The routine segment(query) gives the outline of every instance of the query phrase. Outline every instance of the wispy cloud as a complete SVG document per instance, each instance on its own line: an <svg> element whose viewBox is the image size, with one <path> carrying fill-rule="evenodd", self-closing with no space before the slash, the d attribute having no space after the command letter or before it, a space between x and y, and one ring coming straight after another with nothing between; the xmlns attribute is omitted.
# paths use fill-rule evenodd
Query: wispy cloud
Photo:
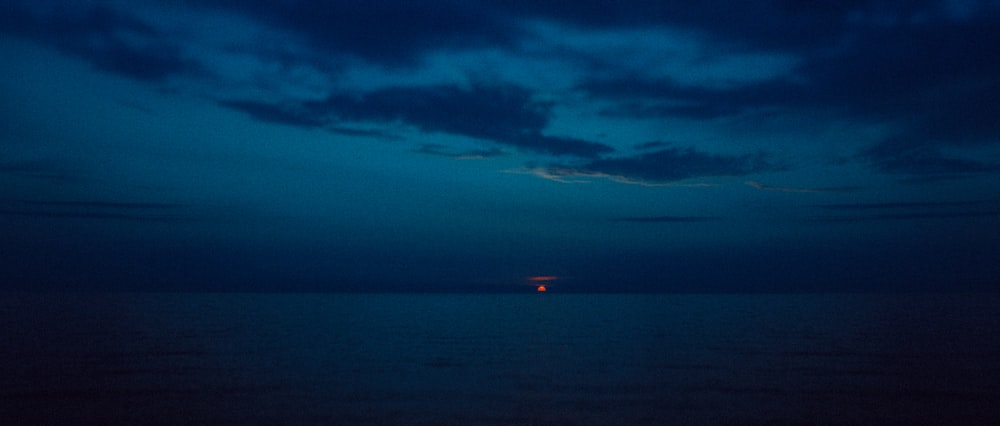
<svg viewBox="0 0 1000 426"><path fill-rule="evenodd" d="M47 201L25 200L7 200L0 203L0 215L40 218L104 219L155 222L185 222L194 220L194 216L186 211L186 205L180 204L137 202L99 201Z"/></svg>
<svg viewBox="0 0 1000 426"><path fill-rule="evenodd" d="M959 202L889 202L867 203L851 203L829 204L818 205L818 207L831 210L887 210L910 209L920 209L933 208L938 209L977 206L988 203L985 201L961 201Z"/></svg>
<svg viewBox="0 0 1000 426"><path fill-rule="evenodd" d="M1000 164L971 158L961 158L943 153L941 148L929 143L916 140L910 137L894 137L884 141L859 153L858 158L881 171L894 174L911 176L910 182L914 183L929 182L961 178L983 173L994 173L1000 171Z"/></svg>
<svg viewBox="0 0 1000 426"><path fill-rule="evenodd" d="M507 173L528 174L544 179L556 182L570 184L582 184L591 183L593 179L605 179L617 183L653 187L704 187L715 186L715 184L702 182L652 182L639 179L630 178L626 176L609 174L586 169L555 165L543 166L529 164L523 169L506 170Z"/></svg>
<svg viewBox="0 0 1000 426"><path fill-rule="evenodd" d="M414 152L430 155L463 160L485 159L505 155L504 151L496 148L492 149L460 150L456 150L450 147L438 144L425 144Z"/></svg>
<svg viewBox="0 0 1000 426"><path fill-rule="evenodd" d="M651 141L634 145L633 148L637 150L650 150L670 147L672 144L668 142L662 141Z"/></svg>
<svg viewBox="0 0 1000 426"><path fill-rule="evenodd" d="M68 168L53 161L31 160L27 161L0 162L0 174L5 174L9 176L25 177L35 179L62 182L77 182L87 180L81 174L69 169Z"/></svg>
<svg viewBox="0 0 1000 426"><path fill-rule="evenodd" d="M332 133L346 136L398 140L400 137L381 130L350 127L336 124L336 122L297 105L281 105L255 101L236 100L234 101L217 101L221 106L245 113L253 119L261 122L285 125L294 127L311 128L321 128Z"/></svg>
<svg viewBox="0 0 1000 426"><path fill-rule="evenodd" d="M717 154L704 152L689 147L687 148L668 148L644 152L633 156L599 158L577 166L563 165L552 165L545 167L529 165L529 170L537 176L556 181L575 183L579 182L579 178L605 178L616 182L652 186L671 186L682 185L709 186L705 183L684 182L693 179L726 176L741 176L768 171L783 170L785 166L774 164L763 153L738 155Z"/></svg>
<svg viewBox="0 0 1000 426"><path fill-rule="evenodd" d="M283 105L263 102L243 100L223 100L218 102L221 106L245 113L255 120L268 123L281 124L295 127L316 128L325 126L329 121L313 114L297 105Z"/></svg>
<svg viewBox="0 0 1000 426"><path fill-rule="evenodd" d="M953 219L983 217L1000 217L1000 210L982 210L978 211L931 212L904 212L863 215L838 216L821 218L824 222L858 222L884 220L908 220L931 219Z"/></svg>
<svg viewBox="0 0 1000 426"><path fill-rule="evenodd" d="M995 201L977 200L973 201L912 202L887 202L826 204L815 206L827 210L848 213L843 215L823 217L822 221L835 222L856 222L886 220L948 219L959 218L990 217L1000 216L1000 209Z"/></svg>
<svg viewBox="0 0 1000 426"><path fill-rule="evenodd" d="M856 186L830 187L810 188L766 185L757 181L750 180L745 182L746 185L762 190L773 191L799 193L845 193L859 191L864 187Z"/></svg>
<svg viewBox="0 0 1000 426"><path fill-rule="evenodd" d="M701 216L643 216L639 217L625 217L613 219L616 222L647 223L690 223L713 222L721 220L723 219L719 217Z"/></svg>

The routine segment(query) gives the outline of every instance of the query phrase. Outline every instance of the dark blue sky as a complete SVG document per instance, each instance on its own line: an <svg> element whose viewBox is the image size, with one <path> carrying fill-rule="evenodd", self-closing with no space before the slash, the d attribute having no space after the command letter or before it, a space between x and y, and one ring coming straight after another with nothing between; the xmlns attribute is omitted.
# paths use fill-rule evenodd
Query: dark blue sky
<svg viewBox="0 0 1000 426"><path fill-rule="evenodd" d="M549 291L804 291L999 290L1000 257L1000 5L995 1L670 2L568 1L191 1L11 1L0 6L0 284L6 289L531 291L530 276L552 275Z"/></svg>

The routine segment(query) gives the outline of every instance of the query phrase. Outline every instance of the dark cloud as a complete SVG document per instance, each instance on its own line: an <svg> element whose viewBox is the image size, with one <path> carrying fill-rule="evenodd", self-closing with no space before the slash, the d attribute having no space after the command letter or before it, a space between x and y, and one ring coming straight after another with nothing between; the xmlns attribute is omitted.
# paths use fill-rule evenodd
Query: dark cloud
<svg viewBox="0 0 1000 426"><path fill-rule="evenodd" d="M153 210L176 209L185 206L180 204L141 202L92 201L44 201L16 200L15 202L21 204L34 207L55 208L110 209L133 210Z"/></svg>
<svg viewBox="0 0 1000 426"><path fill-rule="evenodd" d="M718 217L698 216L645 216L643 217L625 217L613 219L618 222L645 223L688 223L711 222L722 220Z"/></svg>
<svg viewBox="0 0 1000 426"><path fill-rule="evenodd" d="M0 22L0 32L29 37L91 62L98 68L136 79L151 81L159 80L174 74L197 71L199 67L195 62L184 57L179 46L167 34L163 34L142 20L128 13L100 4L45 5L27 6L12 2L7 4Z"/></svg>
<svg viewBox="0 0 1000 426"><path fill-rule="evenodd" d="M348 136L374 138L388 140L399 140L403 139L402 137L385 131L370 129L355 128L342 126L334 126L330 127L326 127L326 130L338 134Z"/></svg>
<svg viewBox="0 0 1000 426"><path fill-rule="evenodd" d="M995 29L1000 20L1000 8L994 3L972 3L969 13L963 15L947 10L943 2L894 3L890 2L846 2L829 10L765 4L758 10L744 10L745 16L761 20L759 28L737 19L740 24L729 27L695 19L689 22L712 34L745 33L752 49L778 48L777 52L794 52L802 61L789 75L731 87L709 87L685 85L668 78L632 74L592 77L575 86L590 97L612 102L604 111L608 115L631 117L657 117L678 116L704 120L726 117L761 109L793 111L803 108L815 108L869 123L889 123L899 130L857 157L883 172L916 175L957 175L997 170L997 165L943 155L939 147L996 146L1000 141L1000 121L995 118L1000 110L1000 56L993 51L1000 43L1000 34ZM803 42L798 33L781 26L791 22L819 24L818 29L806 31L805 39L813 48L797 51L793 45ZM785 10L771 20L760 12L773 9ZM799 14L805 21L780 17L786 12ZM781 44L782 37L768 37L781 34L792 44ZM757 32L774 24L771 30Z"/></svg>
<svg viewBox="0 0 1000 426"><path fill-rule="evenodd" d="M964 23L865 29L845 33L836 52L825 52L837 46L816 46L820 53L802 53L802 63L788 75L732 87L706 87L682 84L668 78L629 74L586 79L576 87L592 97L616 101L606 112L613 115L658 116L681 116L704 119L737 114L756 108L830 108L844 115L873 120L897 120L914 126L913 133L932 139L950 139L950 143L995 140L1000 128L991 112L1000 108L1000 84L995 76L1000 74L1000 58L993 54L992 47L1000 43L1000 35L990 29L999 21L998 17Z"/></svg>
<svg viewBox="0 0 1000 426"><path fill-rule="evenodd" d="M181 55L178 47L167 44L156 45L158 44L143 46L132 46L121 44L80 52L85 56L90 56L99 68L141 80L161 80L172 75L193 71L199 68L195 62L184 59Z"/></svg>
<svg viewBox="0 0 1000 426"><path fill-rule="evenodd" d="M85 180L80 174L64 166L60 165L53 161L33 160L22 161L0 162L0 174L5 174L9 176L23 177L60 182L77 182Z"/></svg>
<svg viewBox="0 0 1000 426"><path fill-rule="evenodd" d="M691 148L669 148L628 157L597 159L586 164L581 169L590 172L624 177L630 179L653 182L670 182L693 178L720 176L742 176L761 172L779 170L784 168L769 162L764 154L729 155L705 153Z"/></svg>
<svg viewBox="0 0 1000 426"><path fill-rule="evenodd" d="M748 109L799 103L801 95L794 95L805 89L801 86L795 86L783 81L767 81L734 88L712 88L696 86L684 86L669 78L629 74L620 74L613 77L588 78L578 83L575 88L593 98L613 102L601 112L606 116L650 118L676 116L700 119L710 119L738 114Z"/></svg>
<svg viewBox="0 0 1000 426"><path fill-rule="evenodd" d="M943 153L940 148L928 141L914 141L909 138L891 138L859 153L857 157L878 170L889 173L949 179L964 177L975 174L1000 171L1000 164L986 162L970 159L953 157Z"/></svg>
<svg viewBox="0 0 1000 426"><path fill-rule="evenodd" d="M320 115L331 115L342 120L386 122L403 122L428 132L444 132L491 140L514 141L524 136L539 133L547 123L550 114L551 104L532 100L532 91L512 85L485 86L481 85L465 88L454 85L439 85L419 87L391 87L357 95L335 94L322 101L303 103L306 109Z"/></svg>
<svg viewBox="0 0 1000 426"><path fill-rule="evenodd" d="M443 145L435 144L425 144L415 151L418 153L457 159L483 159L505 155L504 151L497 149L457 150Z"/></svg>
<svg viewBox="0 0 1000 426"><path fill-rule="evenodd" d="M974 201L953 201L901 202L853 203L827 204L816 206L823 209L847 214L821 218L829 222L855 222L889 220L946 219L985 217L995 217L1000 216L1000 212L995 201L981 200Z"/></svg>
<svg viewBox="0 0 1000 426"><path fill-rule="evenodd" d="M218 101L219 105L245 113L255 120L270 123L287 125L297 127L313 128L322 127L326 124L326 120L318 116L314 116L301 108L285 106L263 102L242 100L233 100L229 101Z"/></svg>
<svg viewBox="0 0 1000 426"><path fill-rule="evenodd" d="M844 32L868 20L882 19L911 20L924 16L939 17L943 12L936 2L836 1L810 2L806 4L784 0L737 3L718 1L689 2L673 1L623 3L615 0L549 1L453 0L419 3L398 0L375 2L352 0L333 2L293 1L289 2L213 0L188 3L200 7L211 6L241 13L265 23L303 35L317 48L334 53L348 54L386 65L406 65L418 61L421 54L431 50L494 46L515 47L528 36L523 23L542 20L583 28L611 29L667 26L703 32L720 41L742 45L750 44L764 49L809 51L818 46L838 42Z"/></svg>
<svg viewBox="0 0 1000 426"><path fill-rule="evenodd" d="M440 1L428 2L348 0L331 2L315 1L295 1L287 2L215 0L207 2L190 2L195 6L212 5L241 13L273 26L303 35L314 48L329 53L359 57L368 61L390 66L411 66L417 63L425 53L436 50L511 45L518 37L519 29L502 14L497 14L475 1Z"/></svg>
<svg viewBox="0 0 1000 426"><path fill-rule="evenodd" d="M559 0L541 1L520 0L490 2L516 16L547 19L584 27L605 28L670 26L704 31L721 40L737 42L741 44L751 43L773 49L804 49L834 39L847 24L845 17L865 3L861 1L828 1L803 3L782 0L739 3L720 1L704 1L695 3L680 1L623 2L611 0L593 0L577 1Z"/></svg>
<svg viewBox="0 0 1000 426"><path fill-rule="evenodd" d="M1000 217L1000 210L983 210L981 211L934 212L908 212L886 213L866 215L837 216L824 218L823 220L829 222L857 222L887 220L908 220L931 219L954 219L984 217Z"/></svg>
<svg viewBox="0 0 1000 426"><path fill-rule="evenodd" d="M863 187L857 186L825 187L803 187L781 186L769 185L761 183L757 181L745 181L747 185L761 190L798 193L841 193L854 192L863 189Z"/></svg>
<svg viewBox="0 0 1000 426"><path fill-rule="evenodd" d="M614 151L611 147L602 144L569 137L548 136L541 133L549 120L552 104L533 100L531 91L514 85L476 86L468 88L450 85L411 87L392 87L361 94L334 94L323 100L302 102L294 105L278 105L249 101L223 101L221 105L243 111L258 120L305 127L314 127L343 122L368 122L384 124L404 123L425 132L438 132L460 135L512 146L536 152L557 155L568 155L589 158Z"/></svg>
<svg viewBox="0 0 1000 426"><path fill-rule="evenodd" d="M48 201L11 200L0 203L0 215L40 218L102 219L154 222L184 222L193 220L193 216L183 211L187 206L178 204L134 202L94 201Z"/></svg>
<svg viewBox="0 0 1000 426"><path fill-rule="evenodd" d="M986 201L965 201L963 202L891 202L869 203L851 203L829 204L819 205L818 207L830 210L893 210L904 209L953 208L960 207L962 208L981 205Z"/></svg>
<svg viewBox="0 0 1000 426"><path fill-rule="evenodd" d="M561 156L565 155L589 158L593 158L605 154L613 152L614 148L603 144L576 138L568 137L548 136L533 132L529 132L512 139L502 141L505 143L528 150L548 154Z"/></svg>
<svg viewBox="0 0 1000 426"><path fill-rule="evenodd" d="M489 47L520 55L533 41L529 23L544 20L583 29L669 28L694 31L708 59L749 52L797 57L799 65L786 75L724 87L709 87L615 69L615 59L591 57L583 63L600 63L610 67L586 77L574 86L588 96L608 102L605 114L630 117L679 116L703 120L727 117L762 108L791 111L815 107L870 122L894 124L900 132L856 157L881 171L916 176L944 176L997 170L995 165L949 157L934 146L996 145L1000 139L1000 82L1000 56L993 51L1000 42L1000 7L994 2L971 2L963 9L938 1L899 2L887 1L792 2L781 0L736 4L729 2L643 2L624 5L615 1L445 1L426 4L402 1L283 2L218 0L187 3L195 10L208 7L238 13L307 42L304 50L282 52L284 66L305 65L325 70L342 55L390 67L419 65L428 52ZM398 86L357 94L337 93L324 100L311 102L286 101L281 94L271 100L228 100L219 103L260 120L302 127L323 127L335 133L383 137L387 135L336 125L348 121L402 122L427 132L443 132L483 139L540 153L596 158L614 152L606 145L585 140L542 134L553 106L532 99L530 90L513 86ZM184 41L162 31L128 9L105 3L14 2L7 2L0 17L0 32L33 38L90 61L99 68L136 79L156 81L175 75L203 73L204 65L184 54Z"/></svg>
<svg viewBox="0 0 1000 426"><path fill-rule="evenodd" d="M633 148L637 150L648 150L660 148L669 147L671 143L660 141L650 141L643 143L634 145Z"/></svg>

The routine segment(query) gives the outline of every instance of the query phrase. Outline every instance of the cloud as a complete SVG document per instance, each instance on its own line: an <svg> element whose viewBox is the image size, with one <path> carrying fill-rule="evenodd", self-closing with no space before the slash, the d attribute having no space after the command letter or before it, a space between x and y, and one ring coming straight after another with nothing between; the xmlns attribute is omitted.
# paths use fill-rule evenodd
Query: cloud
<svg viewBox="0 0 1000 426"><path fill-rule="evenodd" d="M441 132L465 135L482 139L503 140L515 140L526 135L537 134L547 123L551 105L533 100L531 91L512 85L478 85L468 88L451 85L430 86L397 86L355 95L338 93L330 96L324 100L304 103L306 109L322 114L330 114L342 120L359 121L392 122L401 121L428 132Z"/></svg>
<svg viewBox="0 0 1000 426"><path fill-rule="evenodd" d="M589 173L584 170L579 170L567 167L553 166L539 166L529 162L523 169L516 169L506 170L507 173L522 174L528 174L548 180L561 183L588 183L591 181L584 179L577 179L580 177L609 177L598 173Z"/></svg>
<svg viewBox="0 0 1000 426"><path fill-rule="evenodd" d="M897 130L854 157L878 171L919 176L994 172L998 165L943 154L948 149L1000 145L1000 120L994 119L1000 105L1000 58L992 51L1000 42L1000 32L994 31L1000 19L1000 4L976 3L962 14L945 6L948 2L929 2L902 7L862 1L821 8L775 3L755 4L723 20L709 21L699 7L672 20L724 40L738 37L753 49L775 49L799 57L791 72L728 87L684 84L674 78L641 72L591 74L574 87L591 99L605 102L604 114L621 118L681 117L699 120L718 120L764 110L793 114L806 109L863 124L887 125ZM706 55L728 54L711 51L712 43L704 44Z"/></svg>
<svg viewBox="0 0 1000 426"><path fill-rule="evenodd" d="M769 162L764 154L725 155L706 153L690 148L668 148L628 157L597 159L586 164L582 169L600 173L653 182L671 182L694 178L722 176L742 176L765 171L781 170L783 168Z"/></svg>
<svg viewBox="0 0 1000 426"><path fill-rule="evenodd" d="M633 147L634 149L639 150L649 150L668 147L671 146L671 143L662 141L650 141L645 143L635 144Z"/></svg>
<svg viewBox="0 0 1000 426"><path fill-rule="evenodd" d="M562 165L550 165L545 167L529 164L528 169L530 173L543 178L564 183L583 183L588 181L580 178L605 178L616 182L649 186L709 186L704 183L682 183L681 181L700 178L726 176L742 176L762 172L784 170L786 167L770 162L763 153L738 155L730 155L706 153L690 148L667 148L627 157L599 158L578 166Z"/></svg>
<svg viewBox="0 0 1000 426"><path fill-rule="evenodd" d="M372 123L385 124L404 123L425 132L439 132L465 136L552 155L568 155L589 158L614 151L610 146L575 138L544 135L543 131L549 120L552 104L535 100L530 90L514 85L476 85L467 88L453 85L390 87L359 94L336 93L318 101L305 101L288 105L280 105L249 101L223 101L219 104L244 112L258 120L305 127L318 127L336 123Z"/></svg>
<svg viewBox="0 0 1000 426"><path fill-rule="evenodd" d="M858 222L884 220L908 220L931 219L955 219L981 217L1000 217L1000 210L984 210L982 211L933 212L909 212L887 213L868 215L839 216L823 218L825 222Z"/></svg>
<svg viewBox="0 0 1000 426"><path fill-rule="evenodd" d="M23 5L16 2L6 5L4 18L0 18L0 31L10 34L29 37L50 45L60 50L88 60L98 68L139 80L158 81L175 74L196 72L200 68L195 61L184 57L179 46L166 34L159 31L133 14L103 4L93 5L47 5L45 1L30 5Z"/></svg>
<svg viewBox="0 0 1000 426"><path fill-rule="evenodd" d="M722 220L718 217L698 216L647 216L643 217L625 217L614 219L617 222L644 223L689 223L712 222Z"/></svg>
<svg viewBox="0 0 1000 426"><path fill-rule="evenodd" d="M608 103L601 112L606 116L632 118L681 117L703 120L707 120L738 115L750 110L764 108L785 108L809 106L815 88L803 85L799 82L783 79L769 79L732 87L683 86L673 79L648 75L626 74L616 74L612 76L591 76L577 83L575 88L592 99Z"/></svg>
<svg viewBox="0 0 1000 426"><path fill-rule="evenodd" d="M529 174L544 179L560 183L575 184L592 183L591 179L606 179L618 183L651 187L679 186L684 187L700 187L715 186L714 184L704 183L660 182L654 182L618 175L614 175L572 166L557 165L540 166L530 162L522 169L507 170L506 173Z"/></svg>
<svg viewBox="0 0 1000 426"><path fill-rule="evenodd" d="M520 29L503 14L491 13L484 3L448 0L431 2L388 1L374 2L361 0L289 2L212 0L195 4L243 14L269 26L280 28L302 36L314 49L330 54L355 57L385 66L398 67L414 67L428 51L466 49L485 46L513 45L519 37Z"/></svg>
<svg viewBox="0 0 1000 426"><path fill-rule="evenodd" d="M805 4L783 1L767 1L748 3L736 3L718 0L694 3L678 2L633 2L624 7L621 2L609 0L588 1L584 6L578 2L562 1L511 2L498 0L483 2L506 10L511 14L522 18L554 20L577 27L605 29L609 28L670 26L704 31L721 40L755 44L769 49L806 50L816 44L830 41L845 27L849 25L845 18L860 7L864 7L865 2L812 2Z"/></svg>
<svg viewBox="0 0 1000 426"><path fill-rule="evenodd" d="M335 126L331 127L327 127L326 130L341 135L357 137L364 137L391 140L399 140L403 139L402 137L385 131L373 129L355 128L340 126Z"/></svg>
<svg viewBox="0 0 1000 426"><path fill-rule="evenodd" d="M459 151L443 145L435 144L425 144L415 151L418 153L456 159L483 159L505 155L504 151L499 149L483 149Z"/></svg>
<svg viewBox="0 0 1000 426"><path fill-rule="evenodd" d="M78 173L63 166L51 161L33 160L26 160L24 161L0 162L0 174L5 174L11 176L53 181L62 182L78 182L87 180Z"/></svg>
<svg viewBox="0 0 1000 426"><path fill-rule="evenodd" d="M217 101L221 106L245 113L255 120L268 123L287 125L295 127L315 128L322 127L326 124L326 120L320 117L314 116L308 112L294 106L285 106L263 102L244 100L238 100L224 101Z"/></svg>
<svg viewBox="0 0 1000 426"><path fill-rule="evenodd" d="M154 2L132 4L14 0L0 13L0 33L30 38L86 60L104 71L152 83L184 76L187 87L257 120L356 136L393 137L383 131L353 126L357 124L404 124L428 133L438 132L475 138L535 153L593 159L596 163L562 168L644 181L671 181L701 174L670 167L642 170L642 163L670 162L669 158L608 158L616 151L611 146L571 135L546 133L555 113L574 108L579 95L604 114L618 119L681 118L713 125L757 110L789 115L819 112L834 119L893 128L895 132L859 151L853 159L881 172L904 175L914 182L997 171L1000 165L953 154L953 149L1000 146L1000 78L1000 57L993 52L1000 43L1000 4L976 1L961 9L952 2L920 2L903 6L877 1L800 3L773 1L734 4L715 0L697 3L654 2L625 6L613 1L563 2L445 1L428 4L400 1L287 2L214 0L161 6ZM545 84L523 81L526 73L503 60L538 61L544 56ZM469 59L486 52L497 64L486 81L520 83L468 83L483 66ZM223 35L207 35L196 23L202 19L226 27ZM544 93L555 79L572 94ZM708 160L690 157L696 167Z"/></svg>
<svg viewBox="0 0 1000 426"><path fill-rule="evenodd" d="M1000 164L953 156L944 153L940 147L928 141L918 141L911 138L902 138L898 137L888 139L858 153L857 158L869 164L874 168L887 173L920 176L924 178L947 179L957 178L976 174L1000 171Z"/></svg>
<svg viewBox="0 0 1000 426"><path fill-rule="evenodd" d="M830 210L888 210L911 209L928 209L932 208L937 209L977 206L986 203L985 201L965 201L961 202L889 202L867 203L851 203L829 204L818 205L818 207Z"/></svg>
<svg viewBox="0 0 1000 426"><path fill-rule="evenodd" d="M185 222L193 220L193 216L182 211L188 206L180 204L128 202L98 201L49 201L10 200L0 203L0 215L40 218L102 219L153 222Z"/></svg>
<svg viewBox="0 0 1000 426"><path fill-rule="evenodd" d="M41 201L17 200L16 202L24 205L37 207L52 208L82 208L105 209L140 210L151 210L174 209L184 207L184 205L178 204L162 203L140 202L91 201Z"/></svg>
<svg viewBox="0 0 1000 426"><path fill-rule="evenodd" d="M863 188L862 187L856 186L832 187L812 188L807 188L767 185L756 181L751 180L744 182L749 186L762 190L799 193L844 193L857 191Z"/></svg>
<svg viewBox="0 0 1000 426"><path fill-rule="evenodd" d="M983 217L995 217L1000 216L1000 211L997 207L995 201L978 200L973 201L915 202L888 202L825 204L816 207L836 212L859 213L865 214L848 214L821 218L828 222L855 222L889 220L946 219Z"/></svg>

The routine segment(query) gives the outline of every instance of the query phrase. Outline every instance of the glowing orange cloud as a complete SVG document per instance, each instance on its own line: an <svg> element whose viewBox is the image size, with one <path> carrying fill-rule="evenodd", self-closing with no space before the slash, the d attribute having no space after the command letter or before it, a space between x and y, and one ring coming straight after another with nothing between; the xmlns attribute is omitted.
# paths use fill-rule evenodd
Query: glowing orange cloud
<svg viewBox="0 0 1000 426"><path fill-rule="evenodd" d="M532 276L527 279L532 282L545 282L557 280L559 278L556 276Z"/></svg>

